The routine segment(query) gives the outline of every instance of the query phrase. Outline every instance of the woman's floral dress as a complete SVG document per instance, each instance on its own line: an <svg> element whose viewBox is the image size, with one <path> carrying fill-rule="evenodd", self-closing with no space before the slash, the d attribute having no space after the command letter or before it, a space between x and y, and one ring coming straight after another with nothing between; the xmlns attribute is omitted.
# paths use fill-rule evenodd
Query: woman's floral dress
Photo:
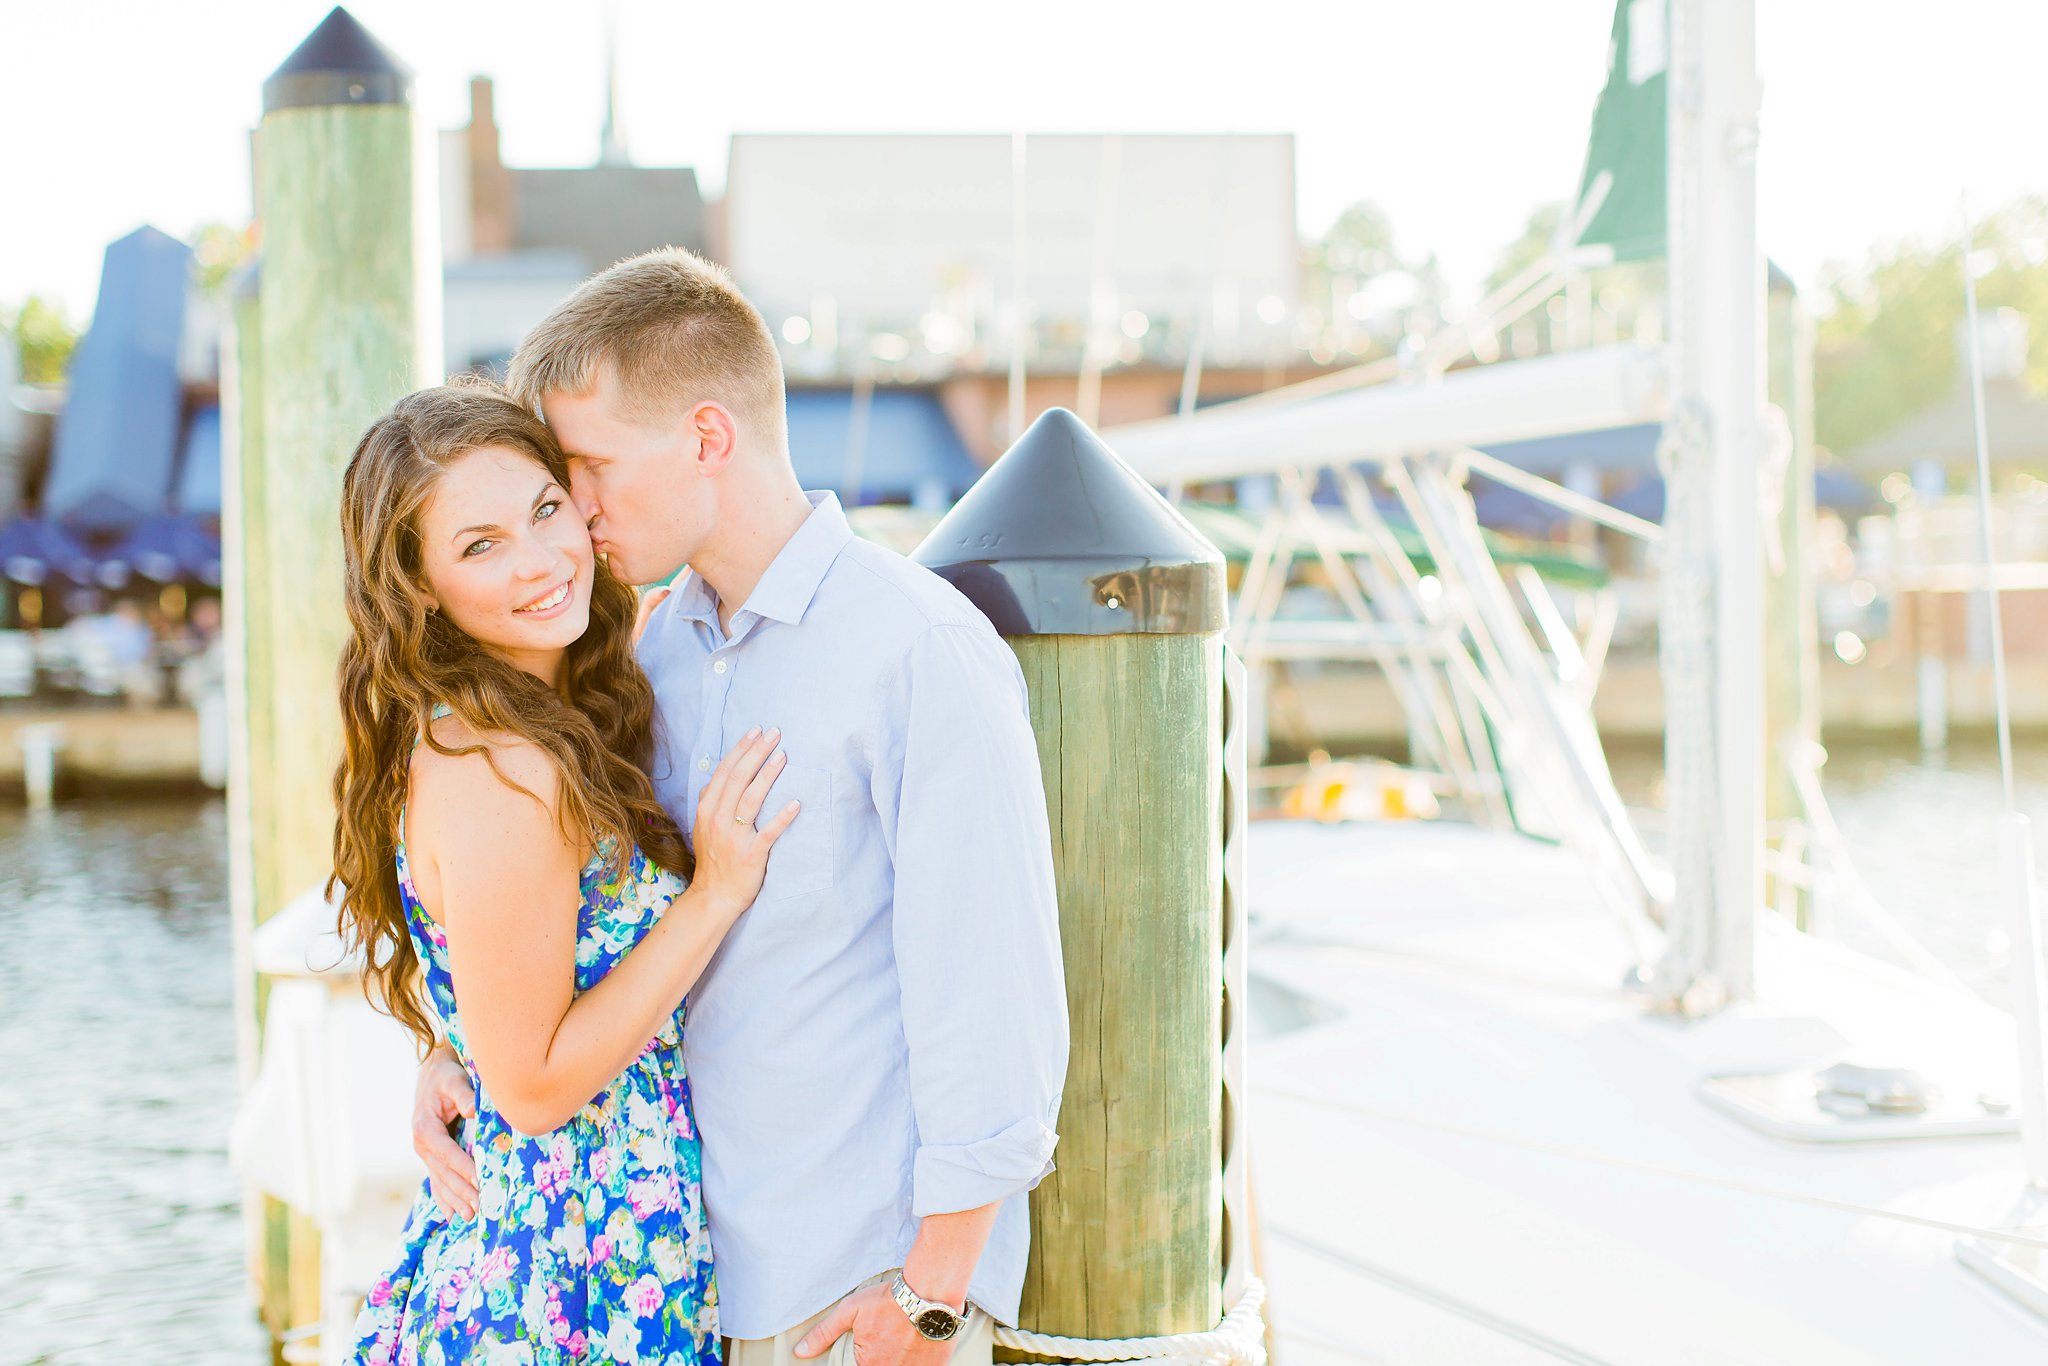
<svg viewBox="0 0 2048 1366"><path fill-rule="evenodd" d="M646 1048L608 1087L553 1133L520 1134L499 1114L481 1083L468 1143L477 1167L478 1213L471 1219L442 1214L425 1184L410 1213L398 1262L372 1289L356 1325L354 1361L365 1366L452 1366L457 1363L565 1366L569 1363L639 1363L643 1366L714 1366L720 1356L711 1254L700 1198L701 1163L681 1045L684 1013L680 1007ZM635 850L619 874L607 870L604 848L582 870L575 989L588 990L629 953L682 889L679 881ZM453 991L445 933L420 910L401 837L397 857L401 892L432 1006L473 1081L477 1081Z"/></svg>

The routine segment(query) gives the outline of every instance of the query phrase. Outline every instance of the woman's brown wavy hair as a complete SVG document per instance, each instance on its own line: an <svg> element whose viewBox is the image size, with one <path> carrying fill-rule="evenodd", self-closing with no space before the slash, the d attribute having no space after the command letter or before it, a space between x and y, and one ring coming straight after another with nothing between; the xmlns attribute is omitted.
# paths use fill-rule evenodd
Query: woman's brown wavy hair
<svg viewBox="0 0 2048 1366"><path fill-rule="evenodd" d="M333 783L337 810L329 895L341 890L340 928L345 942L364 951L370 996L430 1048L436 1031L418 990L419 965L400 896L395 854L415 738L444 754L490 754L482 744L446 749L431 733L432 710L442 703L476 735L506 735L532 742L551 756L560 771L559 810L565 834L587 848L609 838L615 872L636 843L653 862L688 878L693 857L643 771L654 751L654 695L632 652L637 596L600 561L595 569L588 629L567 651L559 691L497 658L427 605L418 519L443 473L461 458L483 447L507 448L530 457L567 490L567 462L548 427L489 383L469 382L418 391L401 400L363 434L344 475L341 504L345 604L352 631L342 653L339 677L344 749Z"/></svg>

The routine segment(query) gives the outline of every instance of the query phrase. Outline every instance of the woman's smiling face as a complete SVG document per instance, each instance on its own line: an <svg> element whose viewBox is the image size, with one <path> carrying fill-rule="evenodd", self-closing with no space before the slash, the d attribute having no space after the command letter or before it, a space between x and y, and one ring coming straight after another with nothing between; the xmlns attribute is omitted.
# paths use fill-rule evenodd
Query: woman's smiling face
<svg viewBox="0 0 2048 1366"><path fill-rule="evenodd" d="M421 561L429 601L454 625L494 655L555 685L563 653L588 627L594 559L589 533L567 496L545 467L525 453L492 445L471 451L446 468L420 515Z"/></svg>

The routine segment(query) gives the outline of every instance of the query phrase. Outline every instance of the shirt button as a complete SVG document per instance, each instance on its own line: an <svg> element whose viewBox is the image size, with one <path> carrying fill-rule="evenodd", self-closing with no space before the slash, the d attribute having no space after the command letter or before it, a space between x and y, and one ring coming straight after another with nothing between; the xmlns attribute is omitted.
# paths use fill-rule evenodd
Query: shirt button
<svg viewBox="0 0 2048 1366"><path fill-rule="evenodd" d="M714 673L723 674L727 671L727 661L722 658L714 662L713 667Z"/></svg>
<svg viewBox="0 0 2048 1366"><path fill-rule="evenodd" d="M709 758L700 758L697 764L697 768L699 772L708 772L711 766Z"/></svg>

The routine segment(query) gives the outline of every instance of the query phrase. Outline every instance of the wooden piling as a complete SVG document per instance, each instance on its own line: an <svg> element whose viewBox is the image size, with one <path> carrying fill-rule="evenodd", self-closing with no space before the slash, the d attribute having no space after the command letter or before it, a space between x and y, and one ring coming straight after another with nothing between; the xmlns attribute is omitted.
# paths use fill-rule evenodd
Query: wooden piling
<svg viewBox="0 0 2048 1366"><path fill-rule="evenodd" d="M252 609L260 613L269 579L262 538L261 345L258 267L251 265L236 279L222 366L223 455L223 625L226 641L226 689L229 712L229 779L228 783L229 895L234 947L239 1078L244 1093L254 1083L260 1054L260 1022L264 995L249 952L259 908L282 905L278 887L258 888L256 848L269 842L256 831L268 828L273 787L268 706L252 711L251 696L269 697L269 630L250 631ZM288 1208L250 1183L244 1186L244 1218L251 1283L257 1292L260 1317L276 1338L292 1323L284 1258L290 1235Z"/></svg>
<svg viewBox="0 0 2048 1366"><path fill-rule="evenodd" d="M1026 677L1052 827L1071 1033L1055 1172L1031 1195L1032 1243L1019 1326L1040 1332L1098 1338L1209 1330L1221 1316L1222 1204L1222 763L1224 580L1222 556L1067 410L1043 414L933 531L916 555L979 605L1016 651Z"/></svg>
<svg viewBox="0 0 2048 1366"><path fill-rule="evenodd" d="M265 250L256 292L236 305L232 505L224 522L230 578L227 614L239 630L231 810L239 813L237 955L245 981L244 1075L253 1074L267 990L249 966L248 935L293 896L324 881L331 866L331 779L340 751L335 669L345 632L338 523L340 476L360 432L399 396L437 377L438 285L431 198L414 158L420 139L409 72L344 10L336 7L264 84L264 113L255 138L256 203ZM256 1270L258 1300L274 1337L320 1322L318 1238L305 1215L266 1200Z"/></svg>
<svg viewBox="0 0 2048 1366"><path fill-rule="evenodd" d="M325 878L331 866L331 778L340 747L334 669L348 628L342 605L338 515L341 474L360 432L402 394L438 378L437 349L423 334L438 325L438 268L428 230L430 204L413 166L417 131L410 72L338 7L265 86L266 111L257 136L258 200L265 235L261 295L265 539L270 573L266 601L276 717L273 733L276 817L268 858L288 897Z"/></svg>

